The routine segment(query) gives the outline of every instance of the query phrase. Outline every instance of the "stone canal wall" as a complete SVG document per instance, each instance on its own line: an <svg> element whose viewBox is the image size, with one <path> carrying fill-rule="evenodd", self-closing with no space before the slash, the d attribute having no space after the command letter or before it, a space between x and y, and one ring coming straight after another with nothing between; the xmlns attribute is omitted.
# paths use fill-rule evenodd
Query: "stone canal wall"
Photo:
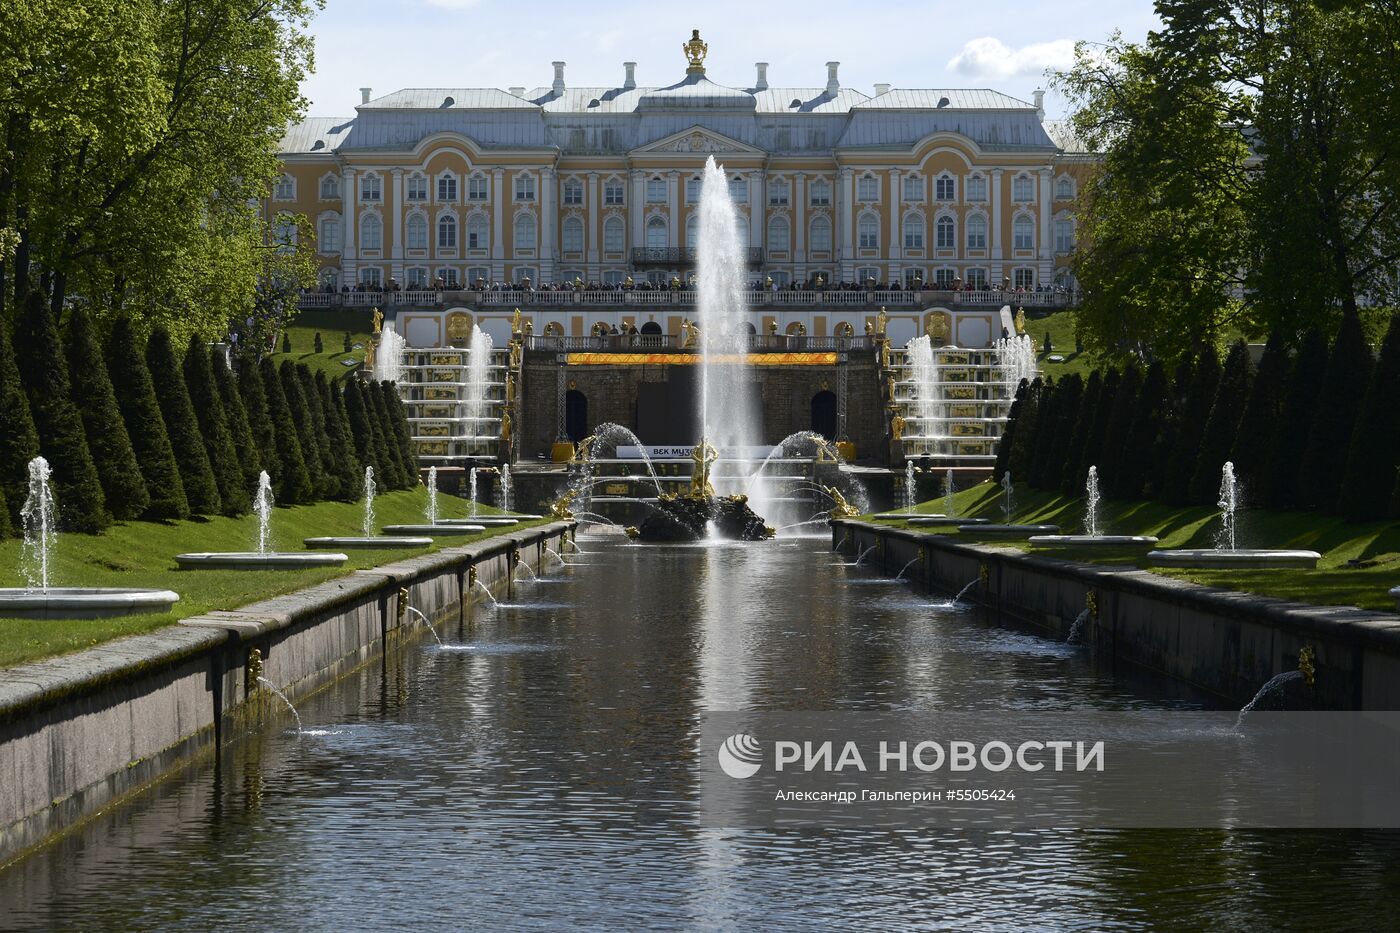
<svg viewBox="0 0 1400 933"><path fill-rule="evenodd" d="M1311 646L1316 654L1315 703L1327 709L1400 710L1400 615L1347 607L1322 607L1194 584L1134 568L1084 564L1026 553L1012 548L957 542L951 538L852 520L833 522L833 546L852 555L872 547L864 561L892 574L916 560L904 574L926 588L955 592L975 580L974 598L992 610L1064 639L1076 616L1092 604L1085 640L1101 663L1135 665L1171 676L1236 704L1246 703L1273 675L1297 668L1301 648Z"/></svg>
<svg viewBox="0 0 1400 933"><path fill-rule="evenodd" d="M547 546L561 553L574 524L560 522L512 532L363 571L234 611L209 613L153 633L114 641L75 654L0 671L0 865L221 741L226 733L269 700L257 677L264 677L293 700L319 688L370 660L389 642L422 623L406 610L410 605L431 618L470 612L473 579L502 594L508 591L517 561L538 570L545 564Z"/></svg>

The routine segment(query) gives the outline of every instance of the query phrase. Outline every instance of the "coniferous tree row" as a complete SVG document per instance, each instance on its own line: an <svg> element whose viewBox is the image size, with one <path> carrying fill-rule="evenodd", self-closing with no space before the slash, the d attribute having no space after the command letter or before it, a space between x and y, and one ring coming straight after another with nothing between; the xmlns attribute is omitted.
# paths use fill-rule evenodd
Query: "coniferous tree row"
<svg viewBox="0 0 1400 933"><path fill-rule="evenodd" d="M342 488L341 477L336 468L335 459L325 419L325 413L320 394L317 390L313 376L308 366L304 364L297 364L295 373L301 395L306 407L322 467L322 483L318 490L318 497L328 499L345 498Z"/></svg>
<svg viewBox="0 0 1400 933"><path fill-rule="evenodd" d="M1083 483L1078 471L1084 454L1103 388L1103 374L1098 370L1093 370L1086 382L1082 403L1079 409L1067 450L1060 478L1060 489L1065 495L1076 496L1082 491Z"/></svg>
<svg viewBox="0 0 1400 933"><path fill-rule="evenodd" d="M1261 497L1267 486L1267 472L1271 466L1269 459L1272 440L1280 424L1290 364L1282 331L1275 331L1268 340L1256 371L1252 387L1239 424L1229 458L1234 463L1236 474L1248 489L1259 490Z"/></svg>
<svg viewBox="0 0 1400 933"><path fill-rule="evenodd" d="M368 406L361 381L353 377L346 379L343 394L347 421L350 431L350 438L362 469L366 466L373 467L376 477L384 477L384 469L375 444L375 436L372 426L372 414Z"/></svg>
<svg viewBox="0 0 1400 933"><path fill-rule="evenodd" d="M1349 449L1360 403L1365 395L1374 360L1357 314L1345 313L1328 359L1326 372L1313 412L1296 486L1301 507L1330 511L1335 509L1341 481L1338 459Z"/></svg>
<svg viewBox="0 0 1400 933"><path fill-rule="evenodd" d="M90 451L108 509L115 518L125 520L138 518L150 504L147 488L129 438L100 349L85 311L79 307L71 314L67 331L66 350L73 402L82 419Z"/></svg>
<svg viewBox="0 0 1400 933"><path fill-rule="evenodd" d="M1193 504L1206 505L1216 502L1219 498L1222 466L1229 459L1238 431L1243 410L1252 388L1253 366L1248 349L1243 341L1236 341L1231 347L1221 374L1211 409L1203 430L1197 464L1188 489L1188 497Z"/></svg>
<svg viewBox="0 0 1400 933"><path fill-rule="evenodd" d="M1114 441L1122 446L1114 474L1107 478L1107 493L1115 499L1134 499L1145 496L1151 498L1157 491L1151 487L1154 469L1154 452L1170 407L1169 387L1165 366L1159 361L1155 361L1148 366L1134 400L1130 424L1125 434Z"/></svg>
<svg viewBox="0 0 1400 933"><path fill-rule="evenodd" d="M1145 485L1153 491L1151 498L1165 502L1168 469L1181 432L1181 423L1196 371L1196 359L1184 358L1177 363L1173 371L1166 399L1167 403L1163 417L1162 427L1154 447L1152 462L1152 472Z"/></svg>
<svg viewBox="0 0 1400 933"><path fill-rule="evenodd" d="M11 529L19 527L21 509L28 492L27 464L38 454L38 439L24 389L16 363L7 327L0 321L0 489L6 504L7 523Z"/></svg>
<svg viewBox="0 0 1400 933"><path fill-rule="evenodd" d="M993 482L1000 483L1008 469L1016 431L1029 389L1029 380L1022 379L1018 385L1011 405L1008 412L1008 418L999 441L992 477Z"/></svg>
<svg viewBox="0 0 1400 933"><path fill-rule="evenodd" d="M1129 363L1123 370L1106 425L1104 437L1099 447L1098 470L1101 492L1111 496L1118 487L1124 468L1125 442L1130 432L1143 379L1142 371L1137 365Z"/></svg>
<svg viewBox="0 0 1400 933"><path fill-rule="evenodd" d="M1191 482L1197 467L1199 450L1220 379L1220 365L1214 346L1207 346L1197 356L1190 385L1177 419L1173 447L1167 467L1162 500L1172 505L1191 504Z"/></svg>
<svg viewBox="0 0 1400 933"><path fill-rule="evenodd" d="M1098 401L1076 472L1076 494L1083 494L1090 466L1099 466L1105 444L1110 416L1117 398L1118 390L1122 380L1121 372L1115 367L1111 367L1104 377Z"/></svg>
<svg viewBox="0 0 1400 933"><path fill-rule="evenodd" d="M183 363L183 374L219 494L222 514L236 516L247 512L251 503L250 487L245 483L243 468L230 429L220 393L214 379L208 348L197 334L191 337Z"/></svg>
<svg viewBox="0 0 1400 933"><path fill-rule="evenodd" d="M392 422L385 399L384 383L372 380L366 384L370 403L374 412L375 428L385 452L387 474L386 483L387 488L404 489L410 486L408 475L397 440L396 431Z"/></svg>
<svg viewBox="0 0 1400 933"><path fill-rule="evenodd" d="M1058 491L1064 471L1064 466L1084 392L1084 379L1076 373L1057 381L1058 400L1055 427L1045 459L1044 471L1041 480L1043 490Z"/></svg>
<svg viewBox="0 0 1400 933"><path fill-rule="evenodd" d="M14 534L6 499L3 489L0 489L0 538L7 538Z"/></svg>
<svg viewBox="0 0 1400 933"><path fill-rule="evenodd" d="M375 403L376 396L375 383L371 380L361 383L364 405L373 442L377 464L376 475L381 477L380 481L383 488L398 488L402 480L401 471L396 470L394 460L391 455L391 446L387 443L379 407Z"/></svg>
<svg viewBox="0 0 1400 933"><path fill-rule="evenodd" d="M129 318L123 316L115 322L106 344L107 367L117 402L147 490L149 501L142 517L153 520L173 520L187 518L190 513L183 482L143 350L139 346Z"/></svg>
<svg viewBox="0 0 1400 933"><path fill-rule="evenodd" d="M238 388L248 422L250 434L257 449L262 470L267 471L273 490L280 489L282 477L282 460L268 406L261 369L258 363L250 358L245 357L238 362L237 371Z"/></svg>
<svg viewBox="0 0 1400 933"><path fill-rule="evenodd" d="M1059 409L1063 402L1063 396L1060 383L1047 375L1042 389L1035 436L1032 443L1026 478L1032 487L1038 489L1047 489L1045 462L1048 458L1045 454L1058 421Z"/></svg>
<svg viewBox="0 0 1400 933"><path fill-rule="evenodd" d="M245 409L234 374L229 368L225 354L219 348L210 348L210 367L223 409L231 440L237 453L244 490L251 496L257 487L259 472L263 469L261 450L254 440Z"/></svg>
<svg viewBox="0 0 1400 933"><path fill-rule="evenodd" d="M384 382L383 387L385 402L394 426L409 487L417 486L420 481L415 448L412 439L412 429L408 422L406 410L395 384L391 382Z"/></svg>
<svg viewBox="0 0 1400 933"><path fill-rule="evenodd" d="M354 500L362 494L363 465L358 461L345 414L343 397L339 387L328 380L323 372L317 370L313 382L313 392L321 408L331 453L331 461L337 483L337 496L346 501Z"/></svg>
<svg viewBox="0 0 1400 933"><path fill-rule="evenodd" d="M298 501L311 501L324 497L329 485L322 460L321 449L312 420L308 401L304 397L294 364L284 359L277 370L283 394L295 428L307 474L311 484L311 490L307 497Z"/></svg>
<svg viewBox="0 0 1400 933"><path fill-rule="evenodd" d="M1018 429L1014 438L1010 457L1007 468L1014 482L1027 482L1033 452L1033 447L1039 428L1040 416L1045 393L1045 384L1043 379L1037 375L1031 382L1018 419Z"/></svg>
<svg viewBox="0 0 1400 933"><path fill-rule="evenodd" d="M169 335L164 328L158 327L152 333L147 343L146 360L180 474L190 511L193 515L210 515L219 513L222 505L216 480L182 372Z"/></svg>
<svg viewBox="0 0 1400 933"><path fill-rule="evenodd" d="M1386 518L1390 510L1390 496L1386 494L1394 489L1400 472L1400 313L1394 313L1391 318L1363 400L1356 418L1337 504L1338 511L1347 521L1362 521Z"/></svg>
<svg viewBox="0 0 1400 933"><path fill-rule="evenodd" d="M38 290L30 293L17 321L15 339L17 362L37 434L40 453L48 460L52 473L51 486L56 502L60 528L95 534L111 523L99 477L92 460L80 414L71 397L67 368L59 338L46 298Z"/></svg>
<svg viewBox="0 0 1400 933"><path fill-rule="evenodd" d="M280 476L275 486L277 501L287 505L310 502L314 495L314 486L305 461L298 433L277 367L270 358L264 357L259 367L273 437L280 466Z"/></svg>
<svg viewBox="0 0 1400 933"><path fill-rule="evenodd" d="M1288 510L1302 508L1302 498L1298 492L1299 466L1308 443L1309 431L1328 365L1328 345L1322 331L1314 326L1306 332L1296 353L1286 388L1281 417L1272 441L1269 468L1264 491L1265 504L1272 509Z"/></svg>

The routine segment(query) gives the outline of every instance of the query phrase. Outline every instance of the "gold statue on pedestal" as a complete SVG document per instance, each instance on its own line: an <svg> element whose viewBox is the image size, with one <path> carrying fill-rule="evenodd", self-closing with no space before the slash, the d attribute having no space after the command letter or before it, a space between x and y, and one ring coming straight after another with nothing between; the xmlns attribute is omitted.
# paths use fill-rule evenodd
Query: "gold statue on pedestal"
<svg viewBox="0 0 1400 933"><path fill-rule="evenodd" d="M1016 335L1021 336L1026 334L1025 323L1025 314L1024 309L1018 309L1014 319L1014 324Z"/></svg>
<svg viewBox="0 0 1400 933"><path fill-rule="evenodd" d="M704 63L708 50L708 45L701 39L699 29L694 29L690 40L682 44L682 48L688 63L687 73L705 74Z"/></svg>
<svg viewBox="0 0 1400 933"><path fill-rule="evenodd" d="M719 454L715 447L708 443L706 439L702 438L692 451L693 466L690 492L690 496L694 498L713 498L715 493L710 481L710 471L713 464L717 461Z"/></svg>
<svg viewBox="0 0 1400 933"><path fill-rule="evenodd" d="M834 506L828 513L830 518L850 518L860 515L859 510L847 501L838 489L828 486L822 486L823 491L832 499Z"/></svg>
<svg viewBox="0 0 1400 933"><path fill-rule="evenodd" d="M510 413L508 408L502 408L500 437L502 441L509 442L511 438L512 426Z"/></svg>
<svg viewBox="0 0 1400 933"><path fill-rule="evenodd" d="M365 350L364 367L367 370L372 371L375 365L376 351L376 341L372 338L366 342Z"/></svg>
<svg viewBox="0 0 1400 933"><path fill-rule="evenodd" d="M381 310L376 307L372 310L373 334L378 335L381 333L384 316Z"/></svg>
<svg viewBox="0 0 1400 933"><path fill-rule="evenodd" d="M881 306L878 313L877 320L876 332L879 337L884 338L887 332L888 315L885 306Z"/></svg>
<svg viewBox="0 0 1400 933"><path fill-rule="evenodd" d="M511 333L513 337L518 336L522 333L522 312L518 307L514 309L511 327Z"/></svg>
<svg viewBox="0 0 1400 933"><path fill-rule="evenodd" d="M698 325L692 322L687 318L683 318L681 326L680 337L680 348L685 349L693 348L697 345L700 335Z"/></svg>
<svg viewBox="0 0 1400 933"><path fill-rule="evenodd" d="M896 411L892 414L891 421L891 433L893 440L897 441L901 440L907 424L906 419Z"/></svg>

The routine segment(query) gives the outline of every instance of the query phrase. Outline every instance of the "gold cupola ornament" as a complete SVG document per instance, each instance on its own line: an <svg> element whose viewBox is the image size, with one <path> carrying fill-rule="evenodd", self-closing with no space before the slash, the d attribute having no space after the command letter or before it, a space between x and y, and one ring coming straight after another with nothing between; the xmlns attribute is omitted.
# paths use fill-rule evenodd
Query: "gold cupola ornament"
<svg viewBox="0 0 1400 933"><path fill-rule="evenodd" d="M701 39L699 29L694 29L690 40L683 44L683 49L688 61L687 73L704 74L704 63L708 50L708 45Z"/></svg>

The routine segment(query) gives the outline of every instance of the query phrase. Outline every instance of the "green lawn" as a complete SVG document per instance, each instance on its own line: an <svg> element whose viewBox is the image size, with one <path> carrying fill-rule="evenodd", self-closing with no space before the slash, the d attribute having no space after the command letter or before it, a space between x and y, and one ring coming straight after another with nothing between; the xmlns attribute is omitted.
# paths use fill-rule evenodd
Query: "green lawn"
<svg viewBox="0 0 1400 933"><path fill-rule="evenodd" d="M372 331L371 309L312 309L300 311L285 333L291 338L292 350L290 354L281 353L281 342L277 346L278 352L272 355L273 361L278 364L284 359L307 364L313 371L322 370L332 379L356 370L353 366L344 365L347 360L361 365L364 358L364 347ZM361 348L348 354L344 352L344 338L347 331L351 334L351 345L360 344ZM322 336L324 353L314 353L314 337L318 331Z"/></svg>
<svg viewBox="0 0 1400 933"><path fill-rule="evenodd" d="M1353 605L1371 609L1394 610L1396 606L1386 591L1400 582L1400 522L1346 523L1333 515L1257 510L1241 513L1238 523L1239 546L1312 549L1324 555L1316 570L1184 570L1152 568L1157 573L1208 585L1264 594L1317 605ZM1099 522L1104 533L1156 535L1162 548L1212 548L1219 525L1217 510L1204 507L1174 507L1155 502L1102 502ZM1019 484L1016 488L1014 522L1059 524L1064 534L1082 532L1083 500L1036 491ZM1003 520L1000 488L987 481L955 495L957 515ZM1088 562L1123 562L1124 558L1085 553L1044 551L1048 554ZM917 512L943 512L942 498L917 505ZM994 543L1029 550L1027 543L998 541ZM952 529L928 532L957 535Z"/></svg>
<svg viewBox="0 0 1400 933"><path fill-rule="evenodd" d="M530 527L534 521L477 535L439 538L433 547L415 550L347 551L351 558L343 567L285 571L177 570L172 555L191 551L252 550L256 548L256 519L251 515L236 519L223 518L167 523L121 522L102 535L60 534L50 581L55 585L152 587L172 590L182 595L173 612L94 620L40 620L0 619L0 667L80 649L114 638L152 630L213 609L233 609L352 572L449 546L457 546L506 531ZM303 537L361 534L361 504L325 502L311 505L275 509L272 519L274 547L300 551ZM427 489L386 493L375 500L378 525L424 521ZM20 541L9 539L0 541L0 586L24 585L18 573ZM467 517L470 504L456 497L439 496L441 517ZM497 511L482 504L482 513Z"/></svg>
<svg viewBox="0 0 1400 933"><path fill-rule="evenodd" d="M1057 380L1074 372L1086 377L1096 366L1088 353L1075 353L1075 311L1064 310L1033 318L1027 311L1026 332L1032 337L1037 353L1037 364L1042 374L1052 376ZM1051 337L1052 351L1048 354L1044 352L1044 340L1047 332ZM1051 362L1048 356L1063 356L1063 362Z"/></svg>

